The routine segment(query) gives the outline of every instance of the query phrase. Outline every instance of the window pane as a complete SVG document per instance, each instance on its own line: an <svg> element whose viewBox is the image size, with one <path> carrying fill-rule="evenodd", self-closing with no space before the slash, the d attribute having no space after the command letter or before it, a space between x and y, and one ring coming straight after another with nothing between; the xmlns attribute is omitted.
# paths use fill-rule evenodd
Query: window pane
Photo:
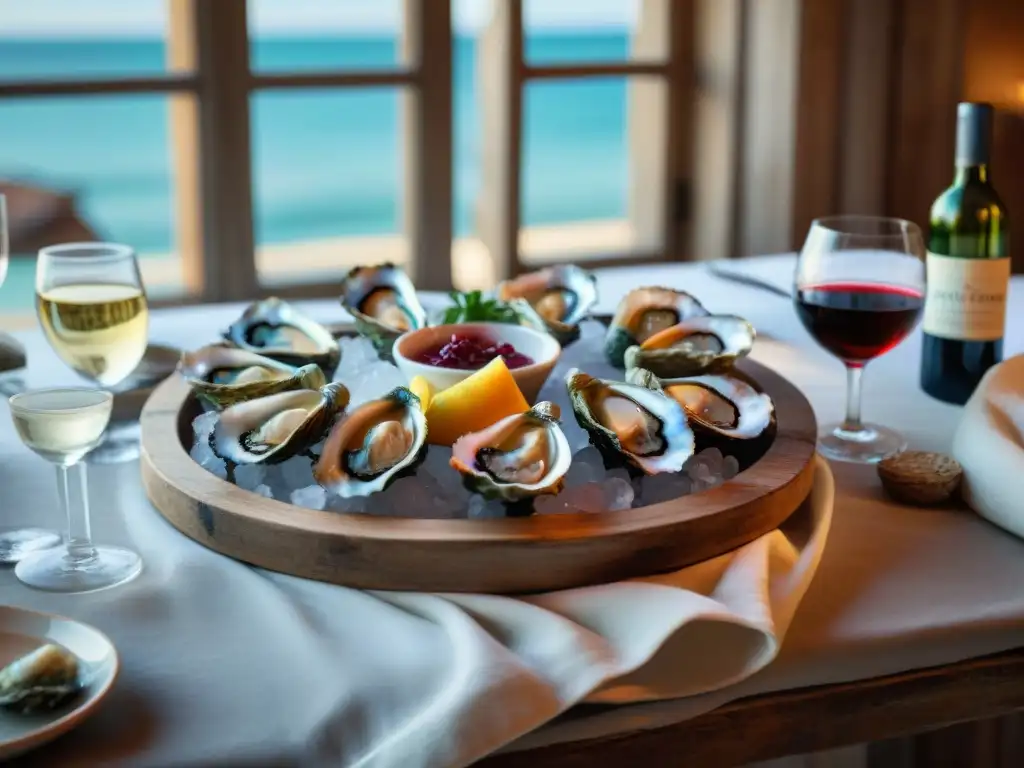
<svg viewBox="0 0 1024 768"><path fill-rule="evenodd" d="M558 3L547 0L525 0L523 4L524 54L527 62L534 65L576 62L597 62L664 59L664 28L657 19L651 19L658 32L639 47L635 33L641 16L642 0L562 0ZM669 2L673 0L644 0L652 10L656 3Z"/></svg>
<svg viewBox="0 0 1024 768"><path fill-rule="evenodd" d="M403 156L398 127L400 91L390 88L331 91L320 89L255 94L252 115L257 270L262 283L315 282L338 277L355 264L389 260L404 264L408 251L401 230Z"/></svg>
<svg viewBox="0 0 1024 768"><path fill-rule="evenodd" d="M169 2L163 0L0 0L0 79L9 80L68 79L162 75L168 70Z"/></svg>
<svg viewBox="0 0 1024 768"><path fill-rule="evenodd" d="M591 254L606 255L631 249L631 232L628 220L629 160L627 125L627 81L623 78L595 78L579 80L541 81L528 84L524 93L524 125L521 173L521 225L520 245L523 261Z"/></svg>
<svg viewBox="0 0 1024 768"><path fill-rule="evenodd" d="M393 69L399 64L402 21L402 0L248 0L248 17L252 69L262 71L356 70Z"/></svg>
<svg viewBox="0 0 1024 768"><path fill-rule="evenodd" d="M176 255L169 98L158 95L141 96L46 98L0 102L0 192L7 194L12 257L8 278L0 290L0 305L4 311L32 309L34 257L40 247L59 242L100 239L127 243L140 254L147 291L158 296L179 291L182 280L181 261Z"/></svg>

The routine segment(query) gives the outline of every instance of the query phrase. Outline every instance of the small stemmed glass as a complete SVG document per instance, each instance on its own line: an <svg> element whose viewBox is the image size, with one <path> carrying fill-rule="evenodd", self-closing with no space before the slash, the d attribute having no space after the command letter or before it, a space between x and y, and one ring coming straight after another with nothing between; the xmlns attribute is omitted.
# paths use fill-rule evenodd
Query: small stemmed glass
<svg viewBox="0 0 1024 768"><path fill-rule="evenodd" d="M134 578L142 569L142 559L133 551L118 547L93 545L91 536L86 468L81 459L101 442L112 412L113 396L105 390L84 388L55 388L29 391L11 396L9 403L15 426L23 442L38 455L56 465L58 477L58 494L68 522L67 538L62 545L25 554L14 567L17 578L28 586L54 592L86 592L113 586Z"/></svg>

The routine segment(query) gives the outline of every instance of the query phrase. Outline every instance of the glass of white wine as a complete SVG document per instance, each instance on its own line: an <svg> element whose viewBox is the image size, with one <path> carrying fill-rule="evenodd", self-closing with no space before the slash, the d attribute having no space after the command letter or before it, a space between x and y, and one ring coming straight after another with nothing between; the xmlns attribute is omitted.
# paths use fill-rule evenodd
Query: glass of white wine
<svg viewBox="0 0 1024 768"><path fill-rule="evenodd" d="M15 563L30 552L54 546L60 543L61 537L53 531L32 527L22 528L10 528L0 531L0 563L6 564ZM8 268L9 248L6 199L4 195L0 194L0 287L4 282ZM21 353L20 347L15 347L16 342L0 330L0 359L8 351L13 355ZM6 378L0 385L0 391L12 392L4 385L10 383ZM19 386L13 388L14 392L20 390ZM0 374L4 366L0 363Z"/></svg>
<svg viewBox="0 0 1024 768"><path fill-rule="evenodd" d="M56 465L58 477L58 494L69 524L66 539L62 545L25 554L15 566L15 576L28 586L43 590L68 593L93 591L123 583L135 577L142 569L142 559L133 551L119 547L94 545L91 538L86 468L81 459L101 442L112 412L113 395L106 390L86 388L54 388L28 391L11 396L9 403L16 430L24 443L38 455Z"/></svg>
<svg viewBox="0 0 1024 768"><path fill-rule="evenodd" d="M148 336L148 309L146 296L134 250L126 245L97 242L59 244L39 251L36 274L36 308L45 336L59 357L83 378L108 389L127 379L138 366L146 352ZM118 424L107 430L106 440L88 457L90 462L109 463L131 460L139 455L138 423Z"/></svg>

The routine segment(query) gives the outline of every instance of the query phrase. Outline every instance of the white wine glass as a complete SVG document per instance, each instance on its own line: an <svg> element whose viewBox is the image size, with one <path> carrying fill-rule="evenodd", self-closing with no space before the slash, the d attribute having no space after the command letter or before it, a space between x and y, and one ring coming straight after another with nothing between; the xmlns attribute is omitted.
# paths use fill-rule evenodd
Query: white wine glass
<svg viewBox="0 0 1024 768"><path fill-rule="evenodd" d="M81 376L90 382L108 389L126 380L138 366L146 352L148 339L148 305L134 250L126 245L97 242L84 242L52 246L40 250L36 270L36 306L41 326L50 345L61 359ZM88 457L89 462L106 463L134 460L139 454L138 426L136 422L117 422L108 429L105 439Z"/></svg>
<svg viewBox="0 0 1024 768"><path fill-rule="evenodd" d="M0 563L5 564L15 563L28 553L57 545L61 542L60 536L53 531L32 527L8 528L0 531ZM9 240L6 201L5 195L0 194L0 287L4 282L8 268L9 250ZM0 332L0 356L4 356L4 350L10 350L12 354L20 354L20 347L16 348L14 340ZM4 383L13 383L13 379L8 382L6 376ZM3 386L2 391L11 392Z"/></svg>
<svg viewBox="0 0 1024 768"><path fill-rule="evenodd" d="M113 395L106 390L87 388L55 388L28 391L11 396L9 403L16 430L26 446L57 467L59 497L67 519L67 534L64 544L24 555L15 566L15 576L28 586L42 590L67 593L92 591L121 584L135 577L142 570L142 560L136 552L120 547L94 545L91 537L86 465L80 460L102 441L112 412Z"/></svg>

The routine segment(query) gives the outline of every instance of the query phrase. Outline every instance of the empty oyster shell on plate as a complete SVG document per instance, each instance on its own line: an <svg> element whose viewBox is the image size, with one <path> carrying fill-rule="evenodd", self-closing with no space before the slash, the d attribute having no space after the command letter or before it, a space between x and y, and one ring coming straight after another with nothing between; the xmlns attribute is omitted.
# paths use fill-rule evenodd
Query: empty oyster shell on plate
<svg viewBox="0 0 1024 768"><path fill-rule="evenodd" d="M481 431L464 435L453 443L450 465L462 474L466 487L488 498L496 498L508 502L517 502L545 494L558 494L564 483L564 477L571 464L571 449L559 423L560 411L557 405L544 401L524 413L510 415Z"/></svg>
<svg viewBox="0 0 1024 768"><path fill-rule="evenodd" d="M278 463L315 445L328 430L336 417L348 404L349 392L341 383L331 383L317 390L298 390L279 393L233 405L221 412L211 436L211 447L220 458L237 464Z"/></svg>
<svg viewBox="0 0 1024 768"><path fill-rule="evenodd" d="M572 368L567 375L566 384L577 422L589 433L591 443L601 452L607 467L618 466L632 467L650 475L681 470L687 459L695 452L695 436L681 405L661 391L632 383L598 379Z"/></svg>
<svg viewBox="0 0 1024 768"><path fill-rule="evenodd" d="M194 351L182 354L177 367L180 374L186 379L197 398L206 406L219 410L241 402L281 392L300 389L319 389L327 383L325 373L315 364L296 367L251 352L222 345L208 345Z"/></svg>
<svg viewBox="0 0 1024 768"><path fill-rule="evenodd" d="M0 671L0 706L23 713L52 709L69 699L83 688L78 659L73 653L55 644L48 643L9 664Z"/></svg>
<svg viewBox="0 0 1024 768"><path fill-rule="evenodd" d="M699 441L720 447L725 454L736 453L736 446L725 443L734 441L757 441L771 438L776 428L774 404L770 397L736 375L726 374L714 374L689 377L660 379L649 370L636 368L629 370L627 380L635 384L663 392L681 405L686 412Z"/></svg>
<svg viewBox="0 0 1024 768"><path fill-rule="evenodd" d="M385 263L377 266L361 266L353 268L343 280L340 300L343 308L353 316L357 332L371 340L381 359L392 360L391 350L395 340L407 331L427 326L427 315L419 301L415 288L405 272L393 264Z"/></svg>
<svg viewBox="0 0 1024 768"><path fill-rule="evenodd" d="M228 343L242 350L262 355L292 366L300 366L312 363L318 365L328 377L333 375L340 358L340 350L332 334L325 328L300 312L287 302L275 297L271 297L251 304L243 313L222 335Z"/></svg>
<svg viewBox="0 0 1024 768"><path fill-rule="evenodd" d="M752 325L743 318L732 315L701 315L684 320L649 337L640 344L631 346L625 350L624 361L627 369L640 368L649 370L661 378L680 377L727 370L739 359L749 354L757 336Z"/></svg>
<svg viewBox="0 0 1024 768"><path fill-rule="evenodd" d="M598 300L596 277L590 272L575 265L559 265L538 270L498 284L496 291L497 298L513 307L520 316L525 324L549 333L564 347L579 339L580 331L579 325Z"/></svg>
<svg viewBox="0 0 1024 768"><path fill-rule="evenodd" d="M620 302L606 332L605 345L605 354L610 363L617 368L625 368L624 352L631 346L641 344L652 336L689 318L710 314L695 297L684 291L661 287L643 287L629 291Z"/></svg>
<svg viewBox="0 0 1024 768"><path fill-rule="evenodd" d="M427 422L418 397L404 387L397 387L385 396L361 405L336 424L327 438L322 454L314 468L314 478L323 488L344 498L364 496L383 490L398 477L411 472L426 456Z"/></svg>

